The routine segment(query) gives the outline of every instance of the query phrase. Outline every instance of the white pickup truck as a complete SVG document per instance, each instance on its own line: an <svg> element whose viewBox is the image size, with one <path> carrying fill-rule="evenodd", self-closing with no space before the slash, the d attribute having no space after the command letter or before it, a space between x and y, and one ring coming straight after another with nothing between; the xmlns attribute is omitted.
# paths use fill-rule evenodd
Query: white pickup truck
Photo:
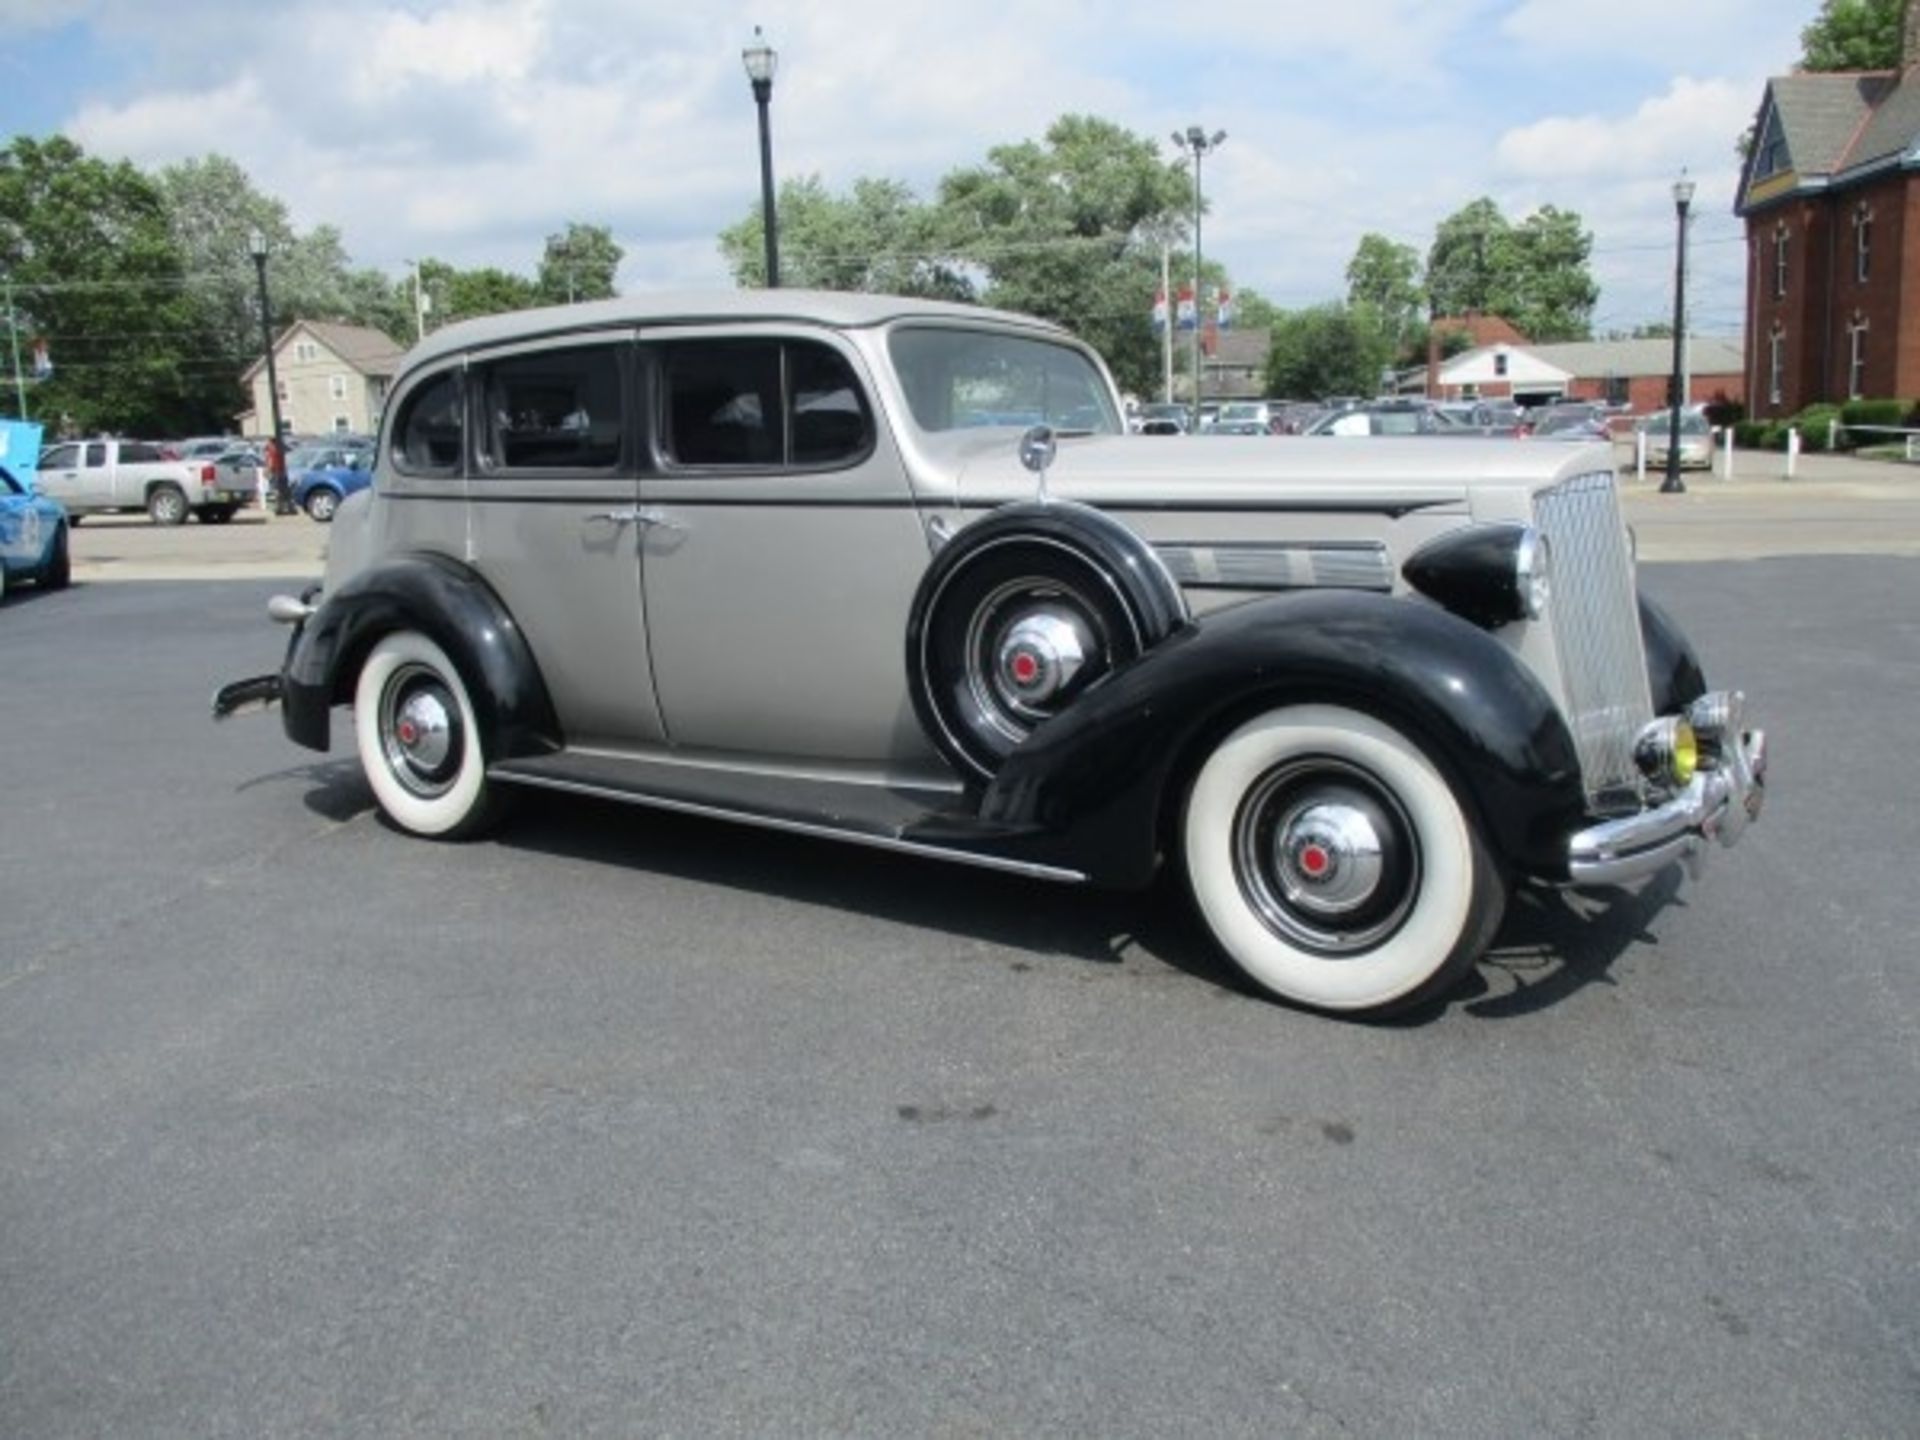
<svg viewBox="0 0 1920 1440"><path fill-rule="evenodd" d="M103 439L58 443L41 451L36 487L61 503L75 524L85 515L117 511L145 510L155 524L178 525L192 513L204 523L225 524L242 507L257 500L257 468L208 460L168 460L158 445L143 441Z"/></svg>

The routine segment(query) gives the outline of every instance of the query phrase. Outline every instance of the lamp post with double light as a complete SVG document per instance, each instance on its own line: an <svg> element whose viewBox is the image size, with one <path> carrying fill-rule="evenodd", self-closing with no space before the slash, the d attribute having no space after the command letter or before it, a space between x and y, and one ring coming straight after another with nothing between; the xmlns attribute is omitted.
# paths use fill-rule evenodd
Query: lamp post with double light
<svg viewBox="0 0 1920 1440"><path fill-rule="evenodd" d="M766 281L767 288L779 288L777 227L770 134L770 104L778 55L763 37L760 27L756 26L752 43L742 51L743 64L749 77L758 112Z"/></svg>
<svg viewBox="0 0 1920 1440"><path fill-rule="evenodd" d="M269 484L273 497L273 507L275 515L288 516L297 513L289 490L285 459L285 438L282 423L266 273L268 243L264 232L256 229L249 235L249 251L255 263L272 428L270 444L267 451L269 463Z"/></svg>
<svg viewBox="0 0 1920 1440"><path fill-rule="evenodd" d="M1225 130L1217 130L1210 137L1199 125L1192 125L1184 133L1174 132L1172 137L1174 145L1191 156L1193 173L1193 207L1194 263L1193 271L1194 323L1191 338L1192 396L1191 433L1199 434L1201 411L1201 310L1203 304L1201 286L1202 254L1202 165L1204 157L1227 139Z"/></svg>
<svg viewBox="0 0 1920 1440"><path fill-rule="evenodd" d="M1669 444L1664 478L1660 487L1661 493L1684 493L1686 489L1680 473L1680 443L1682 410L1688 398L1684 393L1685 287L1688 212L1696 185L1683 171L1672 187L1677 219L1672 391L1669 415Z"/></svg>

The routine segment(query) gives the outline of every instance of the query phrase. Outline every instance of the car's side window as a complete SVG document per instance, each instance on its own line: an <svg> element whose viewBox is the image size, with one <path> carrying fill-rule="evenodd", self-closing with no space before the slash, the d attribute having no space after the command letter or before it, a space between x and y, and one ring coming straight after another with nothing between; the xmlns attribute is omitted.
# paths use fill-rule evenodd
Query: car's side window
<svg viewBox="0 0 1920 1440"><path fill-rule="evenodd" d="M106 462L107 447L104 443L96 442L85 446L85 467L90 468L100 468L105 466Z"/></svg>
<svg viewBox="0 0 1920 1440"><path fill-rule="evenodd" d="M39 459L39 469L50 471L75 468L78 461L79 447L72 444L63 444L51 448L43 452Z"/></svg>
<svg viewBox="0 0 1920 1440"><path fill-rule="evenodd" d="M863 456L874 441L871 412L853 370L843 357L827 346L805 342L766 340L683 341L664 346L665 425L662 440L668 460L682 467L817 467L849 463Z"/></svg>
<svg viewBox="0 0 1920 1440"><path fill-rule="evenodd" d="M482 440L482 464L490 474L523 470L610 471L619 465L624 430L622 369L618 347L601 345L539 351L496 361L482 371L486 433Z"/></svg>
<svg viewBox="0 0 1920 1440"><path fill-rule="evenodd" d="M395 468L404 474L430 477L447 477L459 474L464 431L461 378L459 372L449 370L413 389L395 423L393 446Z"/></svg>
<svg viewBox="0 0 1920 1440"><path fill-rule="evenodd" d="M777 341L763 340L681 342L666 347L663 375L666 394L665 445L672 460L683 467L728 466L777 467L784 462L784 441L781 431L781 347Z"/></svg>
<svg viewBox="0 0 1920 1440"><path fill-rule="evenodd" d="M794 342L787 347L788 367L787 376L791 410L791 461L797 465L825 465L856 460L871 447L874 427L857 379L844 356L824 346Z"/></svg>

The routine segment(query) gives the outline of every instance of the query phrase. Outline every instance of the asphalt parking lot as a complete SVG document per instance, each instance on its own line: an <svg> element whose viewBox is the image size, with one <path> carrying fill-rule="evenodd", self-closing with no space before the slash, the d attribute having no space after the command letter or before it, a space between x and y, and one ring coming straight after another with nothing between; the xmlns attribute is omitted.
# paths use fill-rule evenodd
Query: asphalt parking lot
<svg viewBox="0 0 1920 1440"><path fill-rule="evenodd" d="M1920 675L1920 531L1896 492L1865 520L1780 517L1763 492L1746 543L1731 520L1738 482L1641 525L1645 586L1687 623L1715 681L1745 687L1774 740L1768 816L1696 882L1672 871L1633 893L1522 896L1487 965L1447 1007L1391 1027L1345 1025L1250 999L1222 972L1173 888L1117 898L614 806L536 799L499 838L462 847L407 840L380 822L349 754L296 750L265 716L213 727L205 703L218 682L274 668L282 635L262 619L276 566L311 574L320 531L303 518L165 533L91 521L75 535L76 586L0 608L0 723L6 780L0 861L0 1433L23 1436L369 1434L1434 1434L1871 1436L1920 1433L1919 984L1913 961L1911 856L1920 851L1920 760L1907 742ZM1827 524L1860 524L1859 553L1779 553ZM1678 540L1771 557L1659 563L1662 524ZM229 574L222 541L256 545L238 579L130 578Z"/></svg>

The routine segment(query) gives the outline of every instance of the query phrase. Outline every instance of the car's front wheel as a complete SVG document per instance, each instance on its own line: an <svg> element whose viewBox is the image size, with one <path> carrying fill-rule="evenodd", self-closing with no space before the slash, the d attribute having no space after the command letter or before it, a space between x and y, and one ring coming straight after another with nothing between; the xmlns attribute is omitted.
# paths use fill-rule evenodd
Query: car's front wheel
<svg viewBox="0 0 1920 1440"><path fill-rule="evenodd" d="M1422 1003L1449 990L1477 960L1496 931L1505 903L1505 883L1453 787L1417 745L1398 730L1368 715L1329 705L1299 705L1270 710L1241 725L1213 748L1192 782L1181 827L1182 850L1195 905L1222 949L1253 982L1280 999L1326 1011L1378 1017Z"/></svg>
<svg viewBox="0 0 1920 1440"><path fill-rule="evenodd" d="M495 789L487 779L483 743L470 697L460 673L440 647L419 632L403 631L386 636L376 645L359 671L354 702L357 749L364 771L382 809L399 827L418 835L447 839L465 838L480 832L496 817Z"/></svg>

